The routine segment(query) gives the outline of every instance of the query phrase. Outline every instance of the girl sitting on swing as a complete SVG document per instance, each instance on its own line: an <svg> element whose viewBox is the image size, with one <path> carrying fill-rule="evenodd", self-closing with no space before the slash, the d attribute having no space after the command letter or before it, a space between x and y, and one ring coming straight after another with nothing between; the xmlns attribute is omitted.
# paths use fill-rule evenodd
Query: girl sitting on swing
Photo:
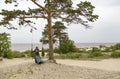
<svg viewBox="0 0 120 79"><path fill-rule="evenodd" d="M37 46L33 52L34 52L35 63L40 64L44 62L42 61L39 53L40 51L38 47Z"/></svg>

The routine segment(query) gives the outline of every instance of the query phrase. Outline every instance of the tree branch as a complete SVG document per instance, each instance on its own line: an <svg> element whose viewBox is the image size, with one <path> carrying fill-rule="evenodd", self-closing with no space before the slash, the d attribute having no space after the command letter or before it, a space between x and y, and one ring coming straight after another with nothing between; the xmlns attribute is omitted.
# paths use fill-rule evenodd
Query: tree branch
<svg viewBox="0 0 120 79"><path fill-rule="evenodd" d="M30 0L39 7L46 11L48 14L49 11L41 5L36 2L35 0Z"/></svg>
<svg viewBox="0 0 120 79"><path fill-rule="evenodd" d="M20 19L27 18L43 18L47 19L47 17L45 16L21 16L16 18L22 18Z"/></svg>

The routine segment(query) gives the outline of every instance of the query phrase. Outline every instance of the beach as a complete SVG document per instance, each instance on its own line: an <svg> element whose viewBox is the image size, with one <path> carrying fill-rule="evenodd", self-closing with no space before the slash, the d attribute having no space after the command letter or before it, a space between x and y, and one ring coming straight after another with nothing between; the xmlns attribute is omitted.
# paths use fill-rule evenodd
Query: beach
<svg viewBox="0 0 120 79"><path fill-rule="evenodd" d="M34 59L22 58L17 58L15 59L10 59L12 60L6 59L5 59L2 61L0 61L0 79L120 79L120 59L109 59L98 61L80 60L72 60L66 59L68 60L59 59L55 60L57 61L57 65L56 63L51 63L45 62L44 64L40 64L40 65L34 63ZM43 60L46 61L46 59Z"/></svg>

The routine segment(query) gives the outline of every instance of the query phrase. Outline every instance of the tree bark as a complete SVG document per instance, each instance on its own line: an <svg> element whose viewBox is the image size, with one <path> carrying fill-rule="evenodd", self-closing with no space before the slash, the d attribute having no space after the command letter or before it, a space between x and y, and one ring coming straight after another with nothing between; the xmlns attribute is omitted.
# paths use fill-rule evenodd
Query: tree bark
<svg viewBox="0 0 120 79"><path fill-rule="evenodd" d="M49 60L54 60L54 55L53 51L54 53L53 48L53 44L52 31L51 18L51 13L49 11L48 16L48 20L47 18L48 24L48 32L49 44Z"/></svg>
<svg viewBox="0 0 120 79"><path fill-rule="evenodd" d="M51 11L50 13L49 8L47 9L39 4L34 0L30 0L37 5L37 6L41 8L45 11L46 11L46 12L48 16L46 17L47 16L43 16L43 18L47 19L48 25L48 32L49 46L49 60L53 60L51 61L49 62L55 62L56 64L56 61L54 59L54 54L53 47L53 43L52 30L52 26L51 22L52 24L51 17ZM50 0L48 0L48 6L50 4Z"/></svg>
<svg viewBox="0 0 120 79"><path fill-rule="evenodd" d="M59 33L59 54L61 55L62 54L61 49L61 37Z"/></svg>

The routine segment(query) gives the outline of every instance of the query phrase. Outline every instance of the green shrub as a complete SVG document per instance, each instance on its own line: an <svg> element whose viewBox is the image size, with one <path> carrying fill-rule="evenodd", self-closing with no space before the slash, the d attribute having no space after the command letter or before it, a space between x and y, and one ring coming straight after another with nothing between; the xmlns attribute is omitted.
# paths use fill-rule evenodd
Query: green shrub
<svg viewBox="0 0 120 79"><path fill-rule="evenodd" d="M114 47L116 50L120 50L120 43L116 43L118 44L114 45Z"/></svg>
<svg viewBox="0 0 120 79"><path fill-rule="evenodd" d="M27 50L23 52L17 51L12 51L10 50L4 54L4 58L10 58L8 59L17 58L28 57L32 57L33 56L33 52L32 52L29 50Z"/></svg>
<svg viewBox="0 0 120 79"><path fill-rule="evenodd" d="M93 47L92 50L91 49L88 53L88 57L91 58L102 56L103 56L103 55L100 49L96 47Z"/></svg>
<svg viewBox="0 0 120 79"><path fill-rule="evenodd" d="M98 56L102 56L104 55L100 52L90 52L88 55L89 58L100 57Z"/></svg>
<svg viewBox="0 0 120 79"><path fill-rule="evenodd" d="M30 51L32 50L27 50L23 52L20 53L24 55L23 57L33 57L33 52Z"/></svg>
<svg viewBox="0 0 120 79"><path fill-rule="evenodd" d="M10 52L7 52L5 58L11 59L14 58L12 51L8 51Z"/></svg>
<svg viewBox="0 0 120 79"><path fill-rule="evenodd" d="M49 52L49 48L44 48L44 52Z"/></svg>
<svg viewBox="0 0 120 79"><path fill-rule="evenodd" d="M4 58L12 59L13 58L19 58L24 57L26 56L22 53L18 51L12 51L10 50L9 52L5 53Z"/></svg>
<svg viewBox="0 0 120 79"><path fill-rule="evenodd" d="M25 56L22 52L18 51L12 51L13 55L14 58L18 58L25 57Z"/></svg>
<svg viewBox="0 0 120 79"><path fill-rule="evenodd" d="M113 51L114 47L112 50L111 47L106 47L104 51L102 52L109 52Z"/></svg>
<svg viewBox="0 0 120 79"><path fill-rule="evenodd" d="M102 51L98 48L97 47L93 47L91 51L92 52L99 52Z"/></svg>
<svg viewBox="0 0 120 79"><path fill-rule="evenodd" d="M84 53L88 52L86 49L88 48L77 48L80 50L77 52Z"/></svg>
<svg viewBox="0 0 120 79"><path fill-rule="evenodd" d="M63 53L62 58L67 59L79 59L82 55L79 53L66 53L68 54L64 54Z"/></svg>
<svg viewBox="0 0 120 79"><path fill-rule="evenodd" d="M55 47L54 50L55 53L59 53L59 48Z"/></svg>
<svg viewBox="0 0 120 79"><path fill-rule="evenodd" d="M75 44L74 46L74 41L70 40L63 40L61 44L61 51L63 54L71 52L75 52L77 50Z"/></svg>
<svg viewBox="0 0 120 79"><path fill-rule="evenodd" d="M6 33L0 33L0 56L7 58L7 55L10 50L11 43L10 40L10 36L9 38L10 35Z"/></svg>
<svg viewBox="0 0 120 79"><path fill-rule="evenodd" d="M120 52L113 52L111 55L111 57L117 58L120 57Z"/></svg>

